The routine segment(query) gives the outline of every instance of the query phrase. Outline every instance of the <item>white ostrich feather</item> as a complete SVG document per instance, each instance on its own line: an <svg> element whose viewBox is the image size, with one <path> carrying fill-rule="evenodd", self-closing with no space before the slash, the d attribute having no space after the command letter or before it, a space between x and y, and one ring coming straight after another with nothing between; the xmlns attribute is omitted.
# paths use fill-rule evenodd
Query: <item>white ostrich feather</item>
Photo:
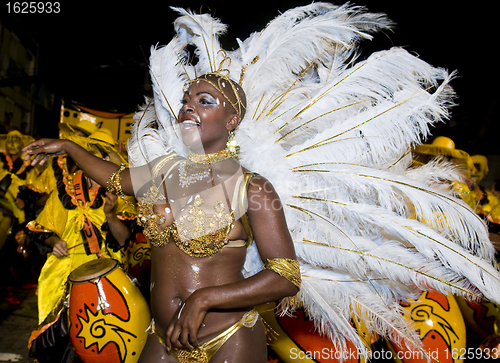
<svg viewBox="0 0 500 363"><path fill-rule="evenodd" d="M359 205L370 205L380 207L405 218L415 218L445 235L454 242L473 252L484 259L493 262L495 252L491 243L484 223L465 202L456 198L451 194L409 178L386 171L343 163L332 163L305 166L293 170L301 174L320 174L309 177L306 184L314 185L315 189L310 188L307 193L303 193L297 196L304 198L316 198L322 203L330 201L346 203L353 202Z"/></svg>
<svg viewBox="0 0 500 363"><path fill-rule="evenodd" d="M388 212L382 208L356 203L344 203L336 212L357 222L358 226L363 226L362 230L358 232L366 239L373 241L376 246L373 250L383 250L391 248L396 239L400 244L400 248L407 248L411 252L417 252L431 264L439 261L442 270L436 272L436 281L443 280L438 275L445 274L454 275L458 278L464 278L490 300L498 302L500 290L500 274L493 264L485 263L485 261L460 246L445 238L434 230L415 220L397 216ZM340 239L333 239L318 228L330 220L313 206L308 209L302 208L308 215L313 217L313 224L317 226L314 230L306 229L300 230L301 235L314 236L314 238L303 237L303 239L317 241L360 253L372 250L364 250L358 246L359 240L352 237ZM331 221L332 224L344 231L348 231L354 227L343 225L339 222ZM407 254L401 253L401 259L397 258L394 261L407 265L403 257ZM359 267L360 263L354 262L352 266L356 266L363 272L363 267ZM443 292L451 286L442 286L439 290ZM314 223L314 219L323 219ZM419 284L420 289L424 286ZM368 263L365 267L369 268Z"/></svg>
<svg viewBox="0 0 500 363"><path fill-rule="evenodd" d="M327 3L314 3L310 5L289 10L272 21L261 32L252 34L246 41L240 41L241 63L247 65L245 76L242 84L245 90L249 89L249 94L260 98L264 93L271 94L270 90L278 90L289 86L294 79L294 75L300 74L304 68L316 61L320 62L339 46L348 49L355 45L354 40L361 38L370 38L369 33L382 28L388 28L392 24L383 14L370 14L362 11L363 8L345 5L340 7ZM252 63L257 56L259 61ZM270 73L274 77L267 77Z"/></svg>
<svg viewBox="0 0 500 363"><path fill-rule="evenodd" d="M303 277L303 284L299 296L305 307L310 317L314 319L315 325L319 332L329 337L340 349L345 348L345 340L352 341L361 352L366 345L351 325L347 323L355 316L360 316L370 330L385 336L389 336L392 341L399 343L403 341L410 342L417 346L419 341L418 337L411 325L400 314L401 308L390 298L381 293L375 294L370 289L370 282L352 280L347 276L326 270L311 269L306 266L301 270Z"/></svg>
<svg viewBox="0 0 500 363"><path fill-rule="evenodd" d="M370 14L363 8L350 5L338 6L320 2L287 11L270 22L265 29L239 41L239 50L223 51L218 38L226 32L226 25L208 15L198 15L184 9L174 8L181 15L175 22L176 35L167 46L151 48L151 66L154 100L148 100L136 116L129 152L132 165L142 165L173 150L183 155L174 127L184 84L196 76L219 69L227 69L234 80L240 80L247 97L247 112L237 131L235 139L242 149L240 160L243 166L268 178L279 194L301 266L304 281L297 298L313 319L318 329L341 347L349 339L360 349L365 344L348 321L354 316L362 318L370 329L390 339L418 347L418 338L408 321L400 315L399 301L418 296L421 290L431 289L475 299L486 298L500 304L500 275L494 264L494 251L484 223L473 210L437 180L461 180L460 172L449 163L438 159L420 168L411 168L411 147L428 138L432 126L447 119L454 102L454 93L450 84L456 74L433 66L400 48L377 52L363 60L358 60L359 41L371 38L374 32L391 28L392 24L383 14ZM244 276L253 275L263 268L255 244L247 252ZM190 64L188 47L195 47L196 65ZM285 312L289 307L284 299L282 306Z"/></svg>
<svg viewBox="0 0 500 363"><path fill-rule="evenodd" d="M174 22L174 26L182 45L193 44L196 48L196 53L198 60L196 67L194 67L195 73L190 73L190 78L193 79L206 73L217 71L220 64L224 59L224 55L219 52L221 48L218 37L226 32L227 26L216 19L206 14L197 15L190 11L176 7L171 8L183 15Z"/></svg>

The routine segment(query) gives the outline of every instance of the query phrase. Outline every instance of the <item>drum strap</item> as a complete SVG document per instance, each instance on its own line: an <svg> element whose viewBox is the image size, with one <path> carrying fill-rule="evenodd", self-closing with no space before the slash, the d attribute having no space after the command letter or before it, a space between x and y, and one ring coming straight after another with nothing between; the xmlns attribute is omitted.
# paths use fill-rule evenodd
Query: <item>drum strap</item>
<svg viewBox="0 0 500 363"><path fill-rule="evenodd" d="M86 251L91 254L95 253L100 255L101 250L100 247L100 242L98 236L98 232L88 217L84 214L84 226L81 232L83 239L88 242L85 246ZM75 198L78 204L82 207L89 202L88 190L82 171L76 173L74 177L73 182L75 194Z"/></svg>

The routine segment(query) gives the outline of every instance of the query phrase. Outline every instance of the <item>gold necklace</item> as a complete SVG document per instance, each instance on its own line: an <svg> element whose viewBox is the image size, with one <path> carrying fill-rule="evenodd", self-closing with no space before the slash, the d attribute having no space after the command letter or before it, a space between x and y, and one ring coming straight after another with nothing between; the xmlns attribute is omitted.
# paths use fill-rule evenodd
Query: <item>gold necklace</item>
<svg viewBox="0 0 500 363"><path fill-rule="evenodd" d="M234 155L226 148L215 153L205 154L197 154L190 151L187 156L187 160L193 163L198 164L205 164L203 165L217 163L225 160L233 158Z"/></svg>
<svg viewBox="0 0 500 363"><path fill-rule="evenodd" d="M206 178L210 177L211 173L210 166L200 165L202 164L196 164L188 160L184 160L179 163L178 171L179 173L179 184L183 189L194 183L202 180Z"/></svg>
<svg viewBox="0 0 500 363"><path fill-rule="evenodd" d="M189 187L189 185L206 178L211 175L211 164L217 163L234 157L234 154L227 148L214 153L206 154L197 154L191 151L190 151L185 160L179 164L179 185L183 188Z"/></svg>

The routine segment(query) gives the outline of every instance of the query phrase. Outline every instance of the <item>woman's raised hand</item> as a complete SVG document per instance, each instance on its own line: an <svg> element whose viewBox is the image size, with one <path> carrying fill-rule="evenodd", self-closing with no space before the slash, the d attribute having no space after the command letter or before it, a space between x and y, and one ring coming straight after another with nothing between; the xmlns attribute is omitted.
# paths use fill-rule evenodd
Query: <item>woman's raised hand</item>
<svg viewBox="0 0 500 363"><path fill-rule="evenodd" d="M22 151L27 153L25 160L29 159L34 155L36 155L34 159L32 160L31 165L35 165L38 163L43 166L47 159L54 155L61 155L66 153L65 147L69 140L55 139L40 139L24 147Z"/></svg>

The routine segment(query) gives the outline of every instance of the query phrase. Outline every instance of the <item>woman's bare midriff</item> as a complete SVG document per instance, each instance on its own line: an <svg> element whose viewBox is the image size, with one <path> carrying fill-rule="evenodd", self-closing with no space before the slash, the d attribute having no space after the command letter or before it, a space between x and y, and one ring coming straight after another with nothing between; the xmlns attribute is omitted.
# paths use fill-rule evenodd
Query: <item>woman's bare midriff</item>
<svg viewBox="0 0 500 363"><path fill-rule="evenodd" d="M209 257L198 258L189 256L178 248L173 241L164 246L156 248L152 255L151 290L151 303L152 313L157 331L164 333L170 322L184 301L196 290L201 288L227 284L243 280L242 269L245 261L246 247L226 247ZM213 311L209 310L198 333L198 339L202 342L206 338L225 329L240 319L244 313L254 307L250 306L241 309L233 310L223 310ZM163 284L157 284L159 280Z"/></svg>

